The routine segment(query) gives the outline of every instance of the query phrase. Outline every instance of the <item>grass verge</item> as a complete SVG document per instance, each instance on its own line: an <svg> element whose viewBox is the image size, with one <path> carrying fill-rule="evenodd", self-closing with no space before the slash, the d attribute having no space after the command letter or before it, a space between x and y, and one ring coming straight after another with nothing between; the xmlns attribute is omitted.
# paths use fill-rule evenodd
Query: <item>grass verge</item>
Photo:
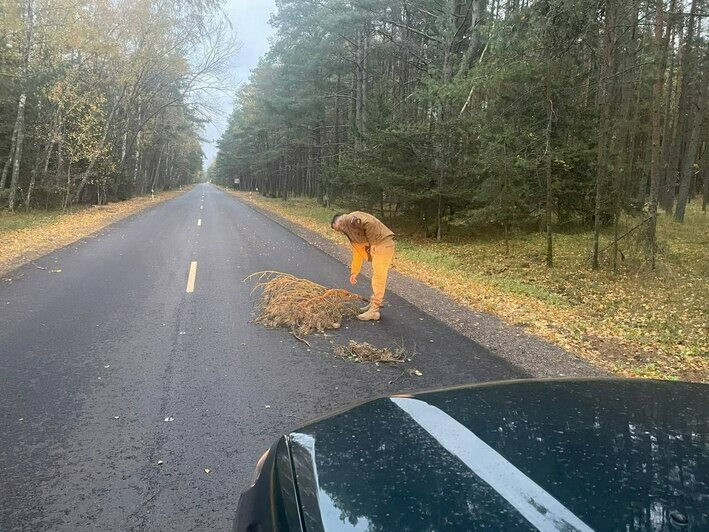
<svg viewBox="0 0 709 532"><path fill-rule="evenodd" d="M709 382L709 217L692 205L684 224L679 224L663 214L658 224L658 235L662 250L660 265L655 271L648 270L638 244L623 242L625 259L614 274L606 256L604 268L596 272L589 269L590 232L555 234L555 268L547 268L544 263L544 234L516 234L507 247L501 239L488 235L476 238L460 236L440 243L416 237L400 238L394 267L400 272L439 288L456 301L471 308L491 313L586 359L597 366L621 375ZM344 245L346 241L329 229L329 222L336 209L327 209L308 199L291 198L287 202L235 192L237 197L254 203ZM628 220L628 226L635 224L635 220ZM602 246L610 241L607 235Z"/></svg>

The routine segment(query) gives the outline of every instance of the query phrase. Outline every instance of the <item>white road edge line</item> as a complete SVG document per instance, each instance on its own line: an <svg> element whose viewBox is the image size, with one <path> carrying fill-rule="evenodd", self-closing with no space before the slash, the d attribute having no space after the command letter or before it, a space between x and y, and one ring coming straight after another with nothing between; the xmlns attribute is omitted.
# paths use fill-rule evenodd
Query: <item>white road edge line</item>
<svg viewBox="0 0 709 532"><path fill-rule="evenodd" d="M201 204L200 209L203 209L203 205L202 206Z"/></svg>
<svg viewBox="0 0 709 532"><path fill-rule="evenodd" d="M203 219L199 218L197 224L197 226L201 226L202 222L202 220Z"/></svg>
<svg viewBox="0 0 709 532"><path fill-rule="evenodd" d="M592 532L594 531L577 516L462 424L438 408L423 401L411 398L391 397L390 400L405 412L437 441L446 450L461 461L512 505L525 518L540 531L554 531L558 530Z"/></svg>
<svg viewBox="0 0 709 532"><path fill-rule="evenodd" d="M192 261L190 265L186 290L187 293L193 293L194 291L196 276L197 265L197 261Z"/></svg>

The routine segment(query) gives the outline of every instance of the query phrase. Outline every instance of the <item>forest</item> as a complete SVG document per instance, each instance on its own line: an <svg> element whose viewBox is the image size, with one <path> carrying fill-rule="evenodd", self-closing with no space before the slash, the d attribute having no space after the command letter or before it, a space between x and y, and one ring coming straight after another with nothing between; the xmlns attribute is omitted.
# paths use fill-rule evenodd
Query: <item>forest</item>
<svg viewBox="0 0 709 532"><path fill-rule="evenodd" d="M0 210L66 209L78 204L104 204L159 190L170 189L193 181L203 168L200 131L211 110L214 90L220 87L237 46L230 27L222 20L217 2L165 0L26 0L0 2Z"/></svg>
<svg viewBox="0 0 709 532"><path fill-rule="evenodd" d="M322 203L367 209L386 220L406 220L429 238L441 240L450 232L482 227L506 235L516 231L540 231L546 234L544 257L553 266L555 232L580 229L593 232L589 266L598 268L603 252L614 267L622 254L618 244L628 235L640 241L647 264L654 269L657 251L657 219L664 213L683 223L690 201L705 209L709 196L709 122L706 118L709 99L709 2L703 0L433 0L280 0L270 22L276 31L269 51L240 90L210 176L220 184L238 186L271 197L308 196ZM603 232L612 236L601 243Z"/></svg>

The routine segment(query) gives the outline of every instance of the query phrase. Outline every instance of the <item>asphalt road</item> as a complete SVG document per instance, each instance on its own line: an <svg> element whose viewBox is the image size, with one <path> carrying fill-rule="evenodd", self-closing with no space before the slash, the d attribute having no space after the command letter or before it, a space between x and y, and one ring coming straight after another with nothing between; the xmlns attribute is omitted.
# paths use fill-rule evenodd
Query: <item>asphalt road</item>
<svg viewBox="0 0 709 532"><path fill-rule="evenodd" d="M286 271L327 285L344 287L349 274L346 267L256 211L210 185L199 185L182 196L118 223L100 233L44 257L10 274L13 280L0 285L0 530L228 530L241 490L248 485L257 458L280 434L309 419L371 396L473 382L526 376L524 372L392 294L380 323L347 322L334 335L314 337L311 350L284 330L267 330L251 322L252 284L242 281L248 274L263 270ZM402 343L417 354L409 365L423 372L421 377L403 375L400 369L341 361L332 355L332 343L344 343L350 338L387 347ZM187 292L191 262L195 261L194 292ZM367 296L367 280L362 277L355 290Z"/></svg>

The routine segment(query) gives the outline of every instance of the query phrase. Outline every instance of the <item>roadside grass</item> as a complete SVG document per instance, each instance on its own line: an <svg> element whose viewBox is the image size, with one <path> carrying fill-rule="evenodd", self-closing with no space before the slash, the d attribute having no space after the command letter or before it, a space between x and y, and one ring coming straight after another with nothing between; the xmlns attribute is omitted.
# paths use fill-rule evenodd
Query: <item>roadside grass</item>
<svg viewBox="0 0 709 532"><path fill-rule="evenodd" d="M0 211L0 274L6 273L47 253L85 237L116 221L163 201L174 198L183 191L170 191L156 194L154 199L145 196L103 206L78 207L68 211L54 210L46 211L42 210L20 211L16 212Z"/></svg>
<svg viewBox="0 0 709 532"><path fill-rule="evenodd" d="M6 211L0 211L0 234L9 231L34 227L39 227L56 221L63 213L60 211L43 211L17 212L13 213Z"/></svg>
<svg viewBox="0 0 709 532"><path fill-rule="evenodd" d="M623 259L619 259L617 274L612 271L610 249L603 254L601 270L590 270L591 232L577 231L554 234L554 268L547 268L544 261L545 235L539 232L513 234L509 241L509 249L501 237L491 232L475 237L466 236L460 231L450 233L444 242L406 235L406 229L393 224L393 229L401 234L395 264L397 270L437 287L462 304L490 313L583 357L599 367L621 375L709 382L709 217L694 203L689 206L684 224L676 223L670 216L662 215L658 221L660 256L656 270L650 270L643 257L642 228L620 242ZM332 213L345 209L327 209L308 199L292 198L286 202L254 195L253 202L338 242L347 243L329 229ZM609 228L602 238L602 248L612 243L613 231ZM620 229L620 234L633 227L639 220L628 218ZM238 197L248 200L248 194L235 193Z"/></svg>

